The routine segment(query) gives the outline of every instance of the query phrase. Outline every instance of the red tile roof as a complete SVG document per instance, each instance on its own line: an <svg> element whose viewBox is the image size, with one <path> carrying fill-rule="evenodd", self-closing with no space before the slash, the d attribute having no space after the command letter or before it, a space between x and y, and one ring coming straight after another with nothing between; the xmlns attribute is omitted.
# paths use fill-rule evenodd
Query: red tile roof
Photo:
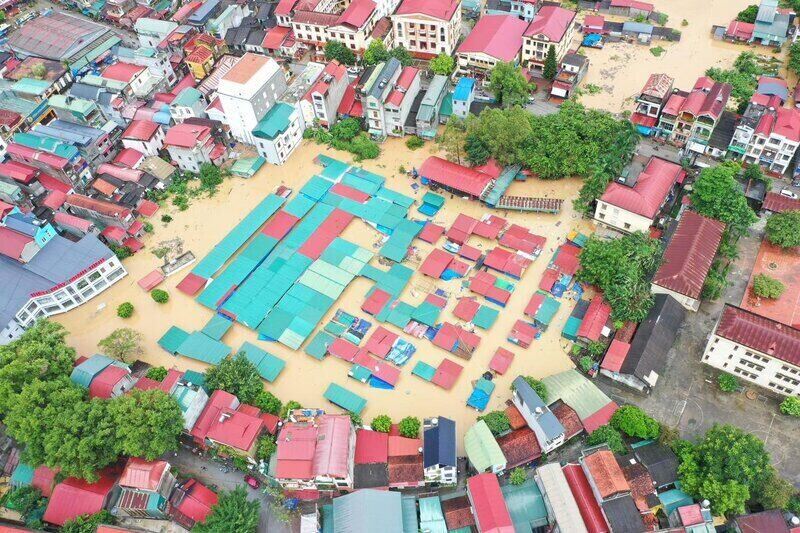
<svg viewBox="0 0 800 533"><path fill-rule="evenodd" d="M653 278L654 284L694 299L699 299L707 275L710 269L723 235L725 224L687 210L683 215L674 234L665 251L662 264Z"/></svg>
<svg viewBox="0 0 800 533"><path fill-rule="evenodd" d="M92 380L89 389L89 396L93 398L103 398L108 399L112 397L113 389L119 382L129 376L130 371L115 365L109 365L96 376Z"/></svg>
<svg viewBox="0 0 800 533"><path fill-rule="evenodd" d="M168 469L169 465L166 461L149 461L139 458L131 457L128 460L118 482L120 486L148 491L154 491L158 490L161 479L165 471Z"/></svg>
<svg viewBox="0 0 800 533"><path fill-rule="evenodd" d="M726 304L714 333L719 336L800 367L800 329L796 329L776 321L756 314L741 308Z"/></svg>
<svg viewBox="0 0 800 533"><path fill-rule="evenodd" d="M491 473L484 473L470 477L467 482L467 488L479 531L487 533L514 533L515 529L512 522L496 475Z"/></svg>
<svg viewBox="0 0 800 533"><path fill-rule="evenodd" d="M280 0L280 1L275 9L275 15L290 15L295 6L298 2L298 0Z"/></svg>
<svg viewBox="0 0 800 533"><path fill-rule="evenodd" d="M200 143L204 143L210 136L211 132L210 127L191 124L184 122L171 127L166 134L164 142L164 146L170 146L186 148L192 148L196 146Z"/></svg>
<svg viewBox="0 0 800 533"><path fill-rule="evenodd" d="M600 496L604 500L612 496L622 494L629 491L630 487L625 477L612 452L608 450L599 450L583 458L583 463L584 467L592 477L595 485Z"/></svg>
<svg viewBox="0 0 800 533"><path fill-rule="evenodd" d="M420 175L436 183L470 195L478 197L492 181L492 177L475 169L463 166L458 164L436 156L430 156L422 165L419 171Z"/></svg>
<svg viewBox="0 0 800 533"><path fill-rule="evenodd" d="M555 42L560 42L575 19L576 13L557 6L544 6L538 12L525 32L525 36L540 40L544 36L548 41Z"/></svg>
<svg viewBox="0 0 800 533"><path fill-rule="evenodd" d="M541 457L541 448L534 432L528 427L523 427L496 438L496 440L506 459L507 468L510 469L520 465L526 464Z"/></svg>
<svg viewBox="0 0 800 533"><path fill-rule="evenodd" d="M578 337L586 338L592 341L599 341L603 328L608 321L611 315L611 307L605 300L601 294L597 294L591 301L577 333Z"/></svg>
<svg viewBox="0 0 800 533"><path fill-rule="evenodd" d="M749 41L752 37L754 32L755 26L753 23L748 23L736 20L732 20L729 24L726 31L726 35L732 38L740 40L745 40Z"/></svg>
<svg viewBox="0 0 800 533"><path fill-rule="evenodd" d="M118 62L106 68L102 73L102 78L123 82L130 83L133 78L140 73L145 70L146 67L122 62Z"/></svg>
<svg viewBox="0 0 800 533"><path fill-rule="evenodd" d="M777 117L774 125L772 129L772 133L782 136L795 143L800 142L800 109L780 107L776 111Z"/></svg>
<svg viewBox="0 0 800 533"><path fill-rule="evenodd" d="M43 517L43 521L59 526L81 515L97 513L103 509L118 477L115 471L107 469L99 473L99 481L91 483L75 478L68 478L55 487Z"/></svg>
<svg viewBox="0 0 800 533"><path fill-rule="evenodd" d="M482 53L502 61L510 61L516 58L522 46L522 37L528 27L528 23L513 15L485 15L478 20L472 30L457 49L457 53Z"/></svg>
<svg viewBox="0 0 800 533"><path fill-rule="evenodd" d="M422 439L404 437L397 435L390 435L388 438L388 456L392 457L412 455L416 455L421 453L422 443Z"/></svg>
<svg viewBox="0 0 800 533"><path fill-rule="evenodd" d="M403 68L394 88L387 98L386 103L396 107L399 107L403 101L407 91L413 82L417 77L419 73L419 69L408 66Z"/></svg>
<svg viewBox="0 0 800 533"><path fill-rule="evenodd" d="M759 315L782 323L800 329L800 248L792 248L784 249L770 243L765 239L761 244L751 274L749 282L740 306ZM785 287L784 293L777 299L760 298L752 292L755 277L760 274L766 274L780 281Z"/></svg>
<svg viewBox="0 0 800 533"><path fill-rule="evenodd" d="M774 192L768 192L766 195L762 205L762 209L776 213L781 213L787 211L800 210L800 200L786 197Z"/></svg>
<svg viewBox="0 0 800 533"><path fill-rule="evenodd" d="M580 433L584 429L579 416L575 410L568 405L562 402L550 408L552 412L564 428L565 440L568 440L572 437Z"/></svg>
<svg viewBox="0 0 800 533"><path fill-rule="evenodd" d="M17 125L22 120L22 116L18 113L8 110L0 108L0 126L11 128Z"/></svg>
<svg viewBox="0 0 800 533"><path fill-rule="evenodd" d="M651 219L655 217L674 184L683 179L685 172L679 165L659 158L653 157L639 176L634 186L632 187L615 182L610 183L600 200L620 208Z"/></svg>
<svg viewBox="0 0 800 533"><path fill-rule="evenodd" d="M363 429L359 429L356 433L355 464L361 464L384 463L388 462L388 446L389 438L388 434L376 431Z"/></svg>
<svg viewBox="0 0 800 533"><path fill-rule="evenodd" d="M631 347L630 343L621 341L615 338L611 343L605 355L601 364L601 368L614 372L618 372L620 370Z"/></svg>
<svg viewBox="0 0 800 533"><path fill-rule="evenodd" d="M159 128L159 125L152 121L138 120L133 120L122 134L122 139L127 139L145 141L150 140L156 133Z"/></svg>
<svg viewBox="0 0 800 533"><path fill-rule="evenodd" d="M353 0L349 5L342 13L336 22L336 25L346 25L357 29L362 27L369 19L378 6L373 0Z"/></svg>
<svg viewBox="0 0 800 533"><path fill-rule="evenodd" d="M219 417L214 420L205 436L214 441L238 450L248 451L252 448L264 429L264 423L258 415L252 415L242 411L229 408L223 408ZM245 404L239 407L246 408Z"/></svg>
<svg viewBox="0 0 800 533"><path fill-rule="evenodd" d="M610 402L586 418L582 419L582 422L587 433L590 434L600 426L608 424L613 415L619 408L618 404L612 401Z"/></svg>
<svg viewBox="0 0 800 533"><path fill-rule="evenodd" d="M35 240L32 237L15 231L5 226L0 226L0 254L15 260L19 260L27 246Z"/></svg>
<svg viewBox="0 0 800 533"><path fill-rule="evenodd" d="M275 27L268 29L262 41L262 47L268 50L274 51L279 50L284 41L293 30L290 28L279 26L275 26Z"/></svg>
<svg viewBox="0 0 800 533"><path fill-rule="evenodd" d="M77 194L69 194L65 203L70 206L87 209L98 213L102 215L114 217L120 219L124 219L131 215L130 210L117 204L110 202Z"/></svg>
<svg viewBox="0 0 800 533"><path fill-rule="evenodd" d="M748 533L787 533L790 531L785 518L780 510L770 510L737 517L735 519L736 528L740 531Z"/></svg>
<svg viewBox="0 0 800 533"><path fill-rule="evenodd" d="M589 533L607 533L610 531L603 514L595 498L587 478L580 465L574 464L568 464L562 469L574 498L577 504L584 523Z"/></svg>
<svg viewBox="0 0 800 533"><path fill-rule="evenodd" d="M352 424L348 415L323 415L318 420L317 426L294 423L285 424L279 434L277 441L277 464L276 477L283 479L311 479L318 475L338 477L346 477L349 471L348 456L350 445L350 432Z"/></svg>
<svg viewBox="0 0 800 533"><path fill-rule="evenodd" d="M476 525L475 520L471 510L471 506L468 497L465 495L447 499L441 501L441 505L448 531L451 531Z"/></svg>
<svg viewBox="0 0 800 533"><path fill-rule="evenodd" d="M732 88L731 84L716 82L707 77L700 77L690 93L686 97L676 92L670 97L665 106L663 112L673 116L682 113L689 113L695 116L707 115L716 119L720 116L726 105L731 93Z"/></svg>
<svg viewBox="0 0 800 533"><path fill-rule="evenodd" d="M611 0L611 7L627 7L650 12L654 11L654 5L650 3L638 1L639 0Z"/></svg>
<svg viewBox="0 0 800 533"><path fill-rule="evenodd" d="M144 154L133 148L125 148L119 152L112 162L123 165L129 168L133 168L144 158Z"/></svg>
<svg viewBox="0 0 800 533"><path fill-rule="evenodd" d="M522 428L527 427L527 422L519 410L516 406L510 403L505 409L504 412L509 419L510 427L514 430Z"/></svg>
<svg viewBox="0 0 800 533"><path fill-rule="evenodd" d="M70 227L84 232L88 232L94 224L92 222L65 212L56 212L54 215L54 220L57 224Z"/></svg>
<svg viewBox="0 0 800 533"><path fill-rule="evenodd" d="M421 14L442 20L449 21L460 7L460 0L403 0L395 12L395 15Z"/></svg>
<svg viewBox="0 0 800 533"><path fill-rule="evenodd" d="M312 11L301 11L299 10L294 12L293 21L294 23L305 24L328 27L335 25L338 19L338 14Z"/></svg>

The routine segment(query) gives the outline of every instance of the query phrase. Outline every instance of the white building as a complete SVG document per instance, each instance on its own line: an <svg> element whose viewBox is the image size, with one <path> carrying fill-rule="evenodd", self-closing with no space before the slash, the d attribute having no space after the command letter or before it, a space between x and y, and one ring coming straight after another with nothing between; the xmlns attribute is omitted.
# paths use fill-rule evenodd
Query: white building
<svg viewBox="0 0 800 533"><path fill-rule="evenodd" d="M416 57L431 58L441 53L453 54L461 34L461 0L403 0L391 17L393 28L393 37L395 46L403 46Z"/></svg>
<svg viewBox="0 0 800 533"><path fill-rule="evenodd" d="M309 124L315 121L325 127L331 127L337 121L337 110L343 98L348 85L348 78L345 66L333 61L326 65L323 71L313 85L299 102L303 113L304 121Z"/></svg>
<svg viewBox="0 0 800 533"><path fill-rule="evenodd" d="M170 110L170 114L174 122L180 123L189 118L205 118L206 114L205 110L207 105L202 93L198 90L192 87L187 87L178 94L169 105Z"/></svg>
<svg viewBox="0 0 800 533"><path fill-rule="evenodd" d="M178 167L186 171L198 173L202 164L212 162L212 156L215 146L209 127L184 123L176 125L169 129L165 137L164 146L168 151L173 162L177 163Z"/></svg>
<svg viewBox="0 0 800 533"><path fill-rule="evenodd" d="M350 49L360 53L365 50L372 39L371 34L374 27L379 19L376 2L372 0L353 0L350 4L338 18L335 23L326 29L326 41L335 40L342 42Z"/></svg>
<svg viewBox="0 0 800 533"><path fill-rule="evenodd" d="M253 145L257 144L252 132L261 120L287 88L286 78L284 72L273 58L247 52L222 78L217 91L231 134L236 140Z"/></svg>
<svg viewBox="0 0 800 533"><path fill-rule="evenodd" d="M785 174L800 144L800 109L779 107L766 111L760 118L747 145L743 158L745 163L760 164L770 171L780 174Z"/></svg>
<svg viewBox="0 0 800 533"><path fill-rule="evenodd" d="M559 64L564 56L570 48L575 32L575 21L576 13L557 6L544 6L538 12L524 34L521 58L523 65L530 69L542 70L551 44L555 49L556 63Z"/></svg>
<svg viewBox="0 0 800 533"><path fill-rule="evenodd" d="M540 6L541 2L540 0L511 0L510 5L510 13L516 17L530 23L535 16Z"/></svg>
<svg viewBox="0 0 800 533"><path fill-rule="evenodd" d="M385 104L397 81L401 74L402 68L400 61L391 57L388 61L378 64L361 89L362 97L364 104L364 113L367 123L368 132L375 137L384 138L387 134L387 126L385 114Z"/></svg>
<svg viewBox="0 0 800 533"><path fill-rule="evenodd" d="M741 308L726 304L705 349L702 360L706 364L784 396L796 396L800 394L800 330L756 314Z"/></svg>
<svg viewBox="0 0 800 533"><path fill-rule="evenodd" d="M385 101L384 110L386 123L385 127L387 135L396 136L403 136L405 123L411 110L412 105L420 90L421 82L421 75L417 68L408 66L403 68L392 90Z"/></svg>
<svg viewBox="0 0 800 533"><path fill-rule="evenodd" d="M164 137L164 133L161 127L154 122L142 120L133 120L123 133L121 137L122 143L125 148L132 148L148 156L158 156L159 150L163 147Z"/></svg>
<svg viewBox="0 0 800 533"><path fill-rule="evenodd" d="M134 30L136 31L141 47L146 48L155 48L171 33L178 27L177 23L172 21L147 18L138 18L134 24Z"/></svg>
<svg viewBox="0 0 800 533"><path fill-rule="evenodd" d="M455 422L442 416L425 420L423 428L423 462L425 482L429 484L450 485L455 485L457 481L456 439Z"/></svg>
<svg viewBox="0 0 800 533"><path fill-rule="evenodd" d="M124 277L127 273L118 258L91 233L74 242L59 236L53 237L25 264L5 255L0 255L0 305L0 345L13 341L38 320L68 311L88 301Z"/></svg>
<svg viewBox="0 0 800 533"><path fill-rule="evenodd" d="M536 436L541 448L544 453L549 453L565 443L565 430L563 426L536 392L522 376L518 376L513 382L512 401Z"/></svg>
<svg viewBox="0 0 800 533"><path fill-rule="evenodd" d="M146 96L152 93L156 87L163 79L148 67L126 62L118 62L106 68L102 73L101 78L108 80L113 80L127 84L124 92L135 96L142 97Z"/></svg>
<svg viewBox="0 0 800 533"><path fill-rule="evenodd" d="M253 131L252 134L255 139L255 145L260 155L264 157L271 164L280 165L284 163L301 142L305 125L300 108L284 102L277 102L266 114Z"/></svg>

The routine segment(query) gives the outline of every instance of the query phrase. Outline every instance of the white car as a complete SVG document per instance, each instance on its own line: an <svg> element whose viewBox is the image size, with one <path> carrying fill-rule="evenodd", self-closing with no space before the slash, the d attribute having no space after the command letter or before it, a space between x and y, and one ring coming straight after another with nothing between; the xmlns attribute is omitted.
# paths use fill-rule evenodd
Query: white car
<svg viewBox="0 0 800 533"><path fill-rule="evenodd" d="M782 189L779 194L782 196L794 199L798 199L798 194L788 189Z"/></svg>

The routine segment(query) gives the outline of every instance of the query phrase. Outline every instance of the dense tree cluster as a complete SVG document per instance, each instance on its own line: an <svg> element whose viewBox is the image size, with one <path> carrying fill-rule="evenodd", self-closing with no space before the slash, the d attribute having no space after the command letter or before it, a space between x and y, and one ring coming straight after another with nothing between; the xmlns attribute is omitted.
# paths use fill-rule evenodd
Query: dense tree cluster
<svg viewBox="0 0 800 533"><path fill-rule="evenodd" d="M235 490L220 492L218 502L211 508L211 512L203 523L197 524L192 531L199 533L228 533L232 532L243 533L254 533L258 527L260 504L258 500L248 500L246 489L242 486L238 486Z"/></svg>
<svg viewBox="0 0 800 533"><path fill-rule="evenodd" d="M712 67L706 70L706 75L716 81L730 84L732 86L731 97L738 105L738 109L740 113L744 111L757 87L758 77L764 74L773 74L773 69L766 68L764 59L752 52L742 52L737 58L731 68L727 69Z"/></svg>
<svg viewBox="0 0 800 533"><path fill-rule="evenodd" d="M791 248L800 246L800 210L782 212L769 215L766 226L766 234L767 238L771 243L784 248Z"/></svg>

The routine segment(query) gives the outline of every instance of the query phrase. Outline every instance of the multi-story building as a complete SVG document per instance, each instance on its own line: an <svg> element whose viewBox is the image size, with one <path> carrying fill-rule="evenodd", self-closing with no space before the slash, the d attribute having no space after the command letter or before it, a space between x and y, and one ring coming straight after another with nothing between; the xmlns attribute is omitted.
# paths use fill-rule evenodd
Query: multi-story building
<svg viewBox="0 0 800 533"><path fill-rule="evenodd" d="M705 76L698 79L692 90L688 93L681 91L674 91L663 108L659 122L659 135L678 146L686 146L690 150L701 154L705 152L709 140L727 104L732 88L730 84L716 82L710 78Z"/></svg>
<svg viewBox="0 0 800 533"><path fill-rule="evenodd" d="M337 121L337 110L343 98L348 85L348 78L345 66L333 61L326 65L319 77L300 102L304 120L309 124L315 122L324 127L330 128Z"/></svg>
<svg viewBox="0 0 800 533"><path fill-rule="evenodd" d="M510 0L510 13L514 16L524 21L531 22L541 6L541 0Z"/></svg>
<svg viewBox="0 0 800 533"><path fill-rule="evenodd" d="M260 155L270 163L278 165L283 164L300 143L305 129L305 123L300 109L285 102L276 102L258 123L252 134L255 139L255 145Z"/></svg>
<svg viewBox="0 0 800 533"><path fill-rule="evenodd" d="M255 145L256 141L253 132L257 125L287 88L286 77L279 65L273 58L247 52L221 79L217 91L232 136L239 141Z"/></svg>
<svg viewBox="0 0 800 533"><path fill-rule="evenodd" d="M634 111L630 118L631 122L637 126L638 131L644 135L648 135L653 134L658 123L663 108L672 93L674 80L673 78L665 74L651 74L639 95L636 99Z"/></svg>
<svg viewBox="0 0 800 533"><path fill-rule="evenodd" d="M149 156L158 156L158 152L162 149L164 141L164 133L162 128L154 122L142 120L133 120L121 136L122 143L125 148L131 148Z"/></svg>
<svg viewBox="0 0 800 533"><path fill-rule="evenodd" d="M416 118L416 135L422 138L428 139L432 139L436 136L439 124L439 118L443 100L449 92L449 77L441 75L435 75L431 81L420 103Z"/></svg>
<svg viewBox="0 0 800 533"><path fill-rule="evenodd" d="M415 99L420 90L421 80L419 69L409 66L403 68L384 104L384 114L386 122L385 128L388 135L395 136L403 136L405 123L410 112Z"/></svg>
<svg viewBox="0 0 800 533"><path fill-rule="evenodd" d="M178 26L177 22L148 18L138 18L134 24L134 29L137 34L140 46L144 48L155 48L166 39L167 36L175 30Z"/></svg>
<svg viewBox="0 0 800 533"><path fill-rule="evenodd" d="M423 434L423 462L425 482L429 484L450 485L455 485L457 481L456 440L455 422L443 417L424 419Z"/></svg>
<svg viewBox="0 0 800 533"><path fill-rule="evenodd" d="M167 510L168 499L176 483L176 479L170 470L170 464L165 461L148 461L138 458L130 457L118 481L120 492L116 502L112 505L111 513L116 516L125 516L133 518L156 519L168 519Z"/></svg>
<svg viewBox="0 0 800 533"><path fill-rule="evenodd" d="M475 92L475 79L468 77L461 77L458 82L453 92L452 98L453 112L453 116L464 120L469 114L471 106L474 100Z"/></svg>
<svg viewBox="0 0 800 533"><path fill-rule="evenodd" d="M64 206L73 214L96 221L101 227L117 226L127 230L134 223L135 219L131 210L118 204L104 200L73 193L74 194L68 194Z"/></svg>
<svg viewBox="0 0 800 533"><path fill-rule="evenodd" d="M513 382L512 401L535 434L543 452L548 453L562 445L565 441L565 431L563 426L532 387L522 376L518 376Z"/></svg>
<svg viewBox="0 0 800 533"><path fill-rule="evenodd" d="M524 33L521 57L521 61L524 66L533 70L542 71L550 46L554 46L556 62L558 64L570 48L575 31L575 21L576 13L558 6L547 5L540 9Z"/></svg>
<svg viewBox="0 0 800 533"><path fill-rule="evenodd" d="M167 87L173 87L177 81L177 77L171 61L171 55L165 50L158 48L140 48L134 49L122 47L117 47L116 51L117 55L121 60L131 64L147 67L154 78L158 78L163 79Z"/></svg>
<svg viewBox="0 0 800 533"><path fill-rule="evenodd" d="M6 154L14 161L35 167L69 185L80 186L87 184L91 179L91 172L87 162L74 147L69 147L65 150L63 145L59 146L58 151L68 155L60 155L49 150L35 148L15 142L10 142L6 149Z"/></svg>
<svg viewBox="0 0 800 533"><path fill-rule="evenodd" d="M75 147L90 165L96 165L108 161L113 155L115 142L120 130L115 127L109 131L110 128L106 127L104 129L92 127L65 120L58 119L50 122L46 125L38 124L30 133L34 135L57 140L63 143L68 143ZM110 122L111 127L116 125Z"/></svg>
<svg viewBox="0 0 800 533"><path fill-rule="evenodd" d="M395 46L403 46L416 57L425 58L431 58L441 54L453 54L461 34L461 0L403 0L391 17L393 28L393 37Z"/></svg>
<svg viewBox="0 0 800 533"><path fill-rule="evenodd" d="M402 71L402 64L395 58L391 58L387 61L376 65L360 89L361 97L364 107L364 115L366 119L368 132L375 137L384 138L387 134L387 124L385 114L385 104L388 97L391 93Z"/></svg>
<svg viewBox="0 0 800 533"><path fill-rule="evenodd" d="M744 162L750 164L759 164L771 172L782 174L786 173L800 143L800 108L770 107L763 111L754 127L745 147L743 154L739 153ZM730 153L732 145L739 147L749 131L750 120L743 119L737 128L729 148ZM738 154L738 149L733 151ZM745 117L749 116L746 111Z"/></svg>
<svg viewBox="0 0 800 533"><path fill-rule="evenodd" d="M523 35L530 24L512 15L485 15L479 19L470 33L459 46L456 53L457 65L457 70L460 75L467 75L481 79L485 78L498 62L510 62L515 64L519 62L523 39Z"/></svg>
<svg viewBox="0 0 800 533"><path fill-rule="evenodd" d="M186 123L180 123L170 128L165 137L164 146L168 151L173 162L177 163L178 167L186 171L198 173L203 163L212 163L217 148L212 137L210 128Z"/></svg>
<svg viewBox="0 0 800 533"><path fill-rule="evenodd" d="M62 91L73 81L74 77L71 71L56 61L35 57L27 57L9 73L5 73L3 77L10 80L17 81L25 79L32 79L38 82L43 82L47 87L43 95L47 97Z"/></svg>
<svg viewBox="0 0 800 533"><path fill-rule="evenodd" d="M349 48L360 54L365 50L372 38L372 32L379 19L377 3L372 0L353 0L333 24L326 28L325 41L336 40L343 43Z"/></svg>
<svg viewBox="0 0 800 533"><path fill-rule="evenodd" d="M702 359L704 363L776 393L787 396L797 396L800 392L800 330L735 306L726 304L708 341Z"/></svg>
<svg viewBox="0 0 800 533"><path fill-rule="evenodd" d="M205 110L208 105L202 93L197 89L193 87L187 87L178 93L169 105L170 110L170 114L174 122L180 123L189 118L206 118Z"/></svg>

